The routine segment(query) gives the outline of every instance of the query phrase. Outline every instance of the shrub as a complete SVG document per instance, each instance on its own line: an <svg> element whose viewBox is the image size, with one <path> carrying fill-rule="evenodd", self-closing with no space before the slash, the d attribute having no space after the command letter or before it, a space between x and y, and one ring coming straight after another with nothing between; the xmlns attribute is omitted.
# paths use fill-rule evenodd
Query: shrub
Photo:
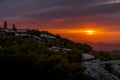
<svg viewBox="0 0 120 80"><path fill-rule="evenodd" d="M112 58L112 56L108 53L110 52L104 51L90 51L92 52L88 52L93 55L97 58L104 61L109 60L113 59Z"/></svg>
<svg viewBox="0 0 120 80"><path fill-rule="evenodd" d="M112 72L113 68L112 69L112 64L108 63L105 63L105 69L109 71L110 72Z"/></svg>

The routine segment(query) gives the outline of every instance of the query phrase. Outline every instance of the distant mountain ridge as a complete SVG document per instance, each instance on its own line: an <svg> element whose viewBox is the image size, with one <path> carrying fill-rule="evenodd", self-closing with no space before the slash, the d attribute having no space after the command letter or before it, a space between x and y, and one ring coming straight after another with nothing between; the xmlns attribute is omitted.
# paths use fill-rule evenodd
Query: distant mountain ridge
<svg viewBox="0 0 120 80"><path fill-rule="evenodd" d="M89 44L96 50L104 50L109 51L120 50L120 43L87 43Z"/></svg>

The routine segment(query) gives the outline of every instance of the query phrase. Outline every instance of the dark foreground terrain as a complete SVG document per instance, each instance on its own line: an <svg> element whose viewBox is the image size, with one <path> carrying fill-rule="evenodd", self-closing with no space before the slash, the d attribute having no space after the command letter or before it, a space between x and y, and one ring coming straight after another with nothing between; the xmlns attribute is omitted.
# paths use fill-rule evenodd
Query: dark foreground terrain
<svg viewBox="0 0 120 80"><path fill-rule="evenodd" d="M42 31L40 32L36 30L1 30L0 33L0 73L7 75L15 74L19 74L19 76L25 75L29 75L29 77L33 77L33 75L37 75L35 76L39 78L38 79L44 80L49 78L51 80L100 80L99 78L97 79L96 76L92 76L91 74L85 73L86 71L90 73L90 72L86 70L90 69L88 67L89 63L85 63L92 60L100 59L98 60L103 61L104 61L120 59L120 57L118 56L110 56L108 52L104 51L93 51L91 47L89 45L85 44L77 43L69 40L65 38L62 38L58 35L54 35L48 32ZM108 72L112 71L112 69L111 64L107 63L109 64L103 63L107 65L104 67ZM94 59L87 58L83 59L83 54L85 54L86 53L92 56L93 54L94 58ZM94 65L90 63L90 65L94 66L95 64ZM117 78L113 80L119 80ZM105 80L106 79L102 79L101 77L101 80ZM101 61L100 64L102 64ZM118 72L117 76L119 74ZM110 80L114 78L109 79Z"/></svg>

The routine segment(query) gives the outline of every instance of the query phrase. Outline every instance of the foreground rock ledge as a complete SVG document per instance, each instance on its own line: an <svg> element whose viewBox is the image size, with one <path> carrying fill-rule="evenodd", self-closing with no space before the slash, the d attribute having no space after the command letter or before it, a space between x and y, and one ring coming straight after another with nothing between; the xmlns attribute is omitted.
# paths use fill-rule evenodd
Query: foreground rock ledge
<svg viewBox="0 0 120 80"><path fill-rule="evenodd" d="M106 61L101 61L98 59L95 60L82 62L84 63L81 64L85 67L86 67L86 69L84 73L96 79L97 80L120 80L120 60L116 60ZM112 65L112 72L109 72L109 71L105 69L105 64L108 63Z"/></svg>

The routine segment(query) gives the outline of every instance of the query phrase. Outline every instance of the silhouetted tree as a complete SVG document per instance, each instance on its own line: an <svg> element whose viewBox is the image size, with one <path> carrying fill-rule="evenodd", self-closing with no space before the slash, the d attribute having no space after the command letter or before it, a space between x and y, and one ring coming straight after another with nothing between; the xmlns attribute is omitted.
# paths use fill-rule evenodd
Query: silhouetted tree
<svg viewBox="0 0 120 80"><path fill-rule="evenodd" d="M7 29L7 23L8 22L4 21L4 29Z"/></svg>
<svg viewBox="0 0 120 80"><path fill-rule="evenodd" d="M16 27L14 23L12 29L15 30L16 30Z"/></svg>

